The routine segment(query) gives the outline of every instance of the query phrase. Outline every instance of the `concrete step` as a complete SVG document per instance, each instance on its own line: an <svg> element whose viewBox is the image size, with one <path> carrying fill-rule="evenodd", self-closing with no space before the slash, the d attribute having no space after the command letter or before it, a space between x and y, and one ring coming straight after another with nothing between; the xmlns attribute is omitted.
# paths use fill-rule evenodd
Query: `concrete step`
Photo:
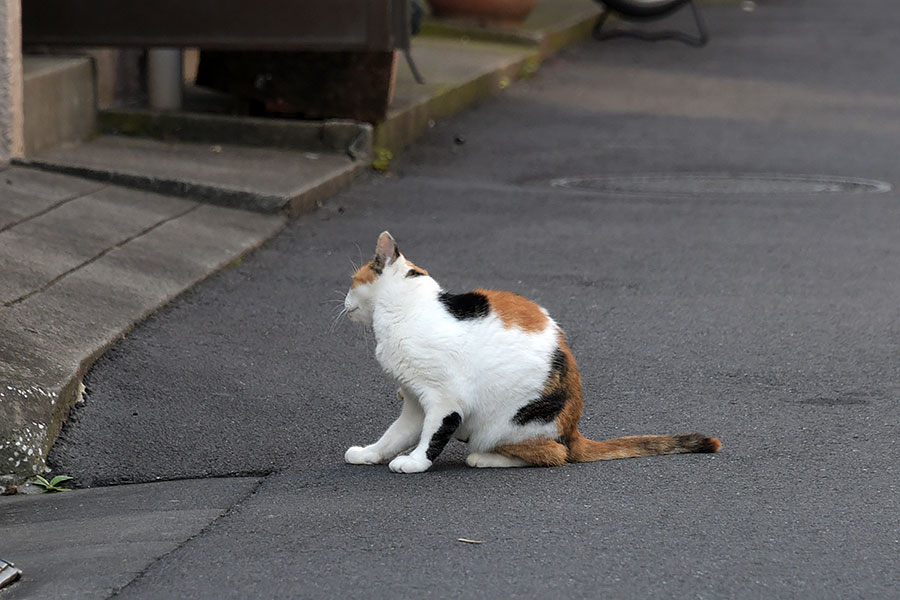
<svg viewBox="0 0 900 600"><path fill-rule="evenodd" d="M351 181L359 170L367 166L367 162L355 161L345 154L304 152L223 144L174 143L149 139L112 136L100 136L88 142L51 149L27 158L19 163L48 170L160 193L185 197L213 204L265 213L284 213L293 216L312 209L320 202Z"/></svg>
<svg viewBox="0 0 900 600"><path fill-rule="evenodd" d="M356 160L369 160L372 149L372 126L367 123L338 119L322 121L229 115L203 111L188 103L188 98L197 95L198 86L185 86L185 111L163 111L141 108L118 108L101 110L99 114L100 127L103 134L157 139L173 142L197 143L210 145L236 143L245 146L273 148L306 152L346 154Z"/></svg>
<svg viewBox="0 0 900 600"><path fill-rule="evenodd" d="M61 144L85 140L95 132L97 125L97 115L93 65L91 59L84 57L42 56L23 56L24 91L24 139L26 157Z"/></svg>

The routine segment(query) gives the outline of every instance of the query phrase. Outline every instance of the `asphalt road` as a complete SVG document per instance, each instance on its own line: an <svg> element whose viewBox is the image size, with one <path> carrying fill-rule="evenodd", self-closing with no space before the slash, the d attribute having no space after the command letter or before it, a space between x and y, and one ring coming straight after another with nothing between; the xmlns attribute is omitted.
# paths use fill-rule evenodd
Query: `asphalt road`
<svg viewBox="0 0 900 600"><path fill-rule="evenodd" d="M89 391L51 457L56 471L75 475L80 486L242 474L264 477L257 490L118 593L126 598L332 598L673 597L700 598L892 598L900 586L900 499L897 468L900 377L900 54L893 2L759 2L751 13L729 4L705 9L714 41L704 49L629 41L585 43L548 62L535 78L434 129L393 165L391 176L367 176L246 260L197 287L139 327L98 362L86 381ZM464 467L465 446L454 441L428 474L411 476L342 464L347 446L374 441L400 408L374 359L372 335L333 319L355 262L366 259L383 229L391 230L406 255L454 292L480 287L514 290L543 304L566 330L583 375L586 403L581 429L589 437L698 431L723 439L721 453L572 465L557 469L475 470ZM678 173L674 180L606 179L578 189L551 185L559 177ZM864 178L890 183L891 191L854 182L733 178L740 173ZM704 181L682 176L708 172L724 177Z"/></svg>

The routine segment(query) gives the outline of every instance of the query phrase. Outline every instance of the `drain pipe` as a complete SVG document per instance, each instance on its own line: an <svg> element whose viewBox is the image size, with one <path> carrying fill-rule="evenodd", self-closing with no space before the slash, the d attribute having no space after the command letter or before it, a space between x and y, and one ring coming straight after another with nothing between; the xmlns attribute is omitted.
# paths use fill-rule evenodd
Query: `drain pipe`
<svg viewBox="0 0 900 600"><path fill-rule="evenodd" d="M182 50L178 48L153 48L148 51L147 70L149 104L151 108L159 110L180 110L182 106L183 82L183 67Z"/></svg>

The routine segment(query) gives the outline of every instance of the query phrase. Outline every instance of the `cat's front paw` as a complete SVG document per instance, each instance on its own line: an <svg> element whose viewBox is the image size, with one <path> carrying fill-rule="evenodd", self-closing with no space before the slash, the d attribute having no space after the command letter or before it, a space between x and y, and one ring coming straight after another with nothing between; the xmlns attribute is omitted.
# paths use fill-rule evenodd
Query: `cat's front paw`
<svg viewBox="0 0 900 600"><path fill-rule="evenodd" d="M347 463L359 465L374 465L382 462L382 457L376 452L367 448L358 446L353 446L348 449L345 454L345 460Z"/></svg>
<svg viewBox="0 0 900 600"><path fill-rule="evenodd" d="M395 458L389 463L389 467L393 472L402 473L417 473L426 471L431 466L432 462L426 458L418 459L410 455L403 455Z"/></svg>

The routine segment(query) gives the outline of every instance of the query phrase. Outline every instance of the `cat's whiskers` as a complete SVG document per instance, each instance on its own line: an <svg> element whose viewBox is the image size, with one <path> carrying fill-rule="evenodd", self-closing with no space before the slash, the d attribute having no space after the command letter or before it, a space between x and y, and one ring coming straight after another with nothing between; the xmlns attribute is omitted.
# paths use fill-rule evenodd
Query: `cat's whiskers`
<svg viewBox="0 0 900 600"><path fill-rule="evenodd" d="M330 292L334 295L328 300L323 301L322 303L329 302L333 302L337 301L340 302L344 302L347 292L346 290L333 290Z"/></svg>
<svg viewBox="0 0 900 600"><path fill-rule="evenodd" d="M333 335L334 332L338 323L343 316L347 314L348 310L347 306L341 306L340 312L335 316L329 329L329 335Z"/></svg>
<svg viewBox="0 0 900 600"><path fill-rule="evenodd" d="M334 307L338 307L343 305L345 301L345 298L336 299L332 298L332 299L320 301L319 305L330 304Z"/></svg>
<svg viewBox="0 0 900 600"><path fill-rule="evenodd" d="M363 339L367 352L370 348L369 337L370 327L367 326L360 328L363 333ZM374 343L371 347L371 351L374 351ZM374 342L374 333L372 338Z"/></svg>

